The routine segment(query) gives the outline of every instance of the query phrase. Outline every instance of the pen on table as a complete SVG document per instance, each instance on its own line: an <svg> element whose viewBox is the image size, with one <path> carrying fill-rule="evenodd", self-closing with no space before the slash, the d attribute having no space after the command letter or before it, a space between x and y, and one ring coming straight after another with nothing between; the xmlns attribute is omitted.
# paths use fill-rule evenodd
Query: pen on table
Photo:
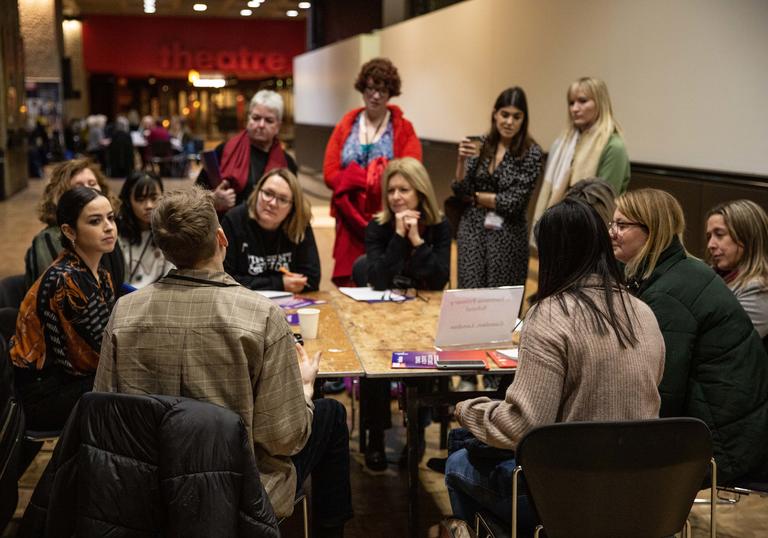
<svg viewBox="0 0 768 538"><path fill-rule="evenodd" d="M286 267L284 266L280 266L278 269L279 272L286 275L289 274L290 274L290 270Z"/></svg>

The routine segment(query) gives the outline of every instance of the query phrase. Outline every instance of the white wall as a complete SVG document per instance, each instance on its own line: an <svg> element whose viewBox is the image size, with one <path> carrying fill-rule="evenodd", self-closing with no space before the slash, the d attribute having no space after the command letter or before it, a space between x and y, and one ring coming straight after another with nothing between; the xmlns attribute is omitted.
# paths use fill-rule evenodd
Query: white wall
<svg viewBox="0 0 768 538"><path fill-rule="evenodd" d="M625 130L630 157L634 161L768 175L768 0L471 0L386 28L373 35L354 38L297 57L294 66L297 100L297 123L332 126L346 110L362 102L351 86L361 62L376 55L387 56L397 65L403 80L403 95L396 99L422 138L450 141L487 129L493 100L506 86L521 85L528 93L532 134L547 148L566 122L565 92L569 83L583 74L602 78L608 83L617 117ZM362 55L360 43L367 40L367 53Z"/></svg>
<svg viewBox="0 0 768 538"><path fill-rule="evenodd" d="M320 125L335 125L342 115L352 108L362 106L362 99L353 86L361 65L379 54L378 34L367 34L353 37L326 47L303 54L294 58L294 121L301 124Z"/></svg>

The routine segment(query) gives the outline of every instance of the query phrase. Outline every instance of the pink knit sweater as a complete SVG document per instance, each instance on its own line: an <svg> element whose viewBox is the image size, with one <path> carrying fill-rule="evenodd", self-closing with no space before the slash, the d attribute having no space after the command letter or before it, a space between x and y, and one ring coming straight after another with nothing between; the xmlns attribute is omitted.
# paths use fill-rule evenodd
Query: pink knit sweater
<svg viewBox="0 0 768 538"><path fill-rule="evenodd" d="M658 417L660 399L657 387L663 374L665 351L664 342L655 317L649 307L639 300L624 293L625 300L635 313L631 322L639 341L634 348L622 349L612 329L604 336L597 335L572 298L567 300L569 316L565 314L556 300L548 297L529 312L522 332L518 368L514 381L507 390L504 402L483 397L460 402L455 409L459 422L481 440L492 446L513 450L521 438L534 427L557 422L580 421L600 421L648 419ZM607 314L607 309L600 289L590 288L588 292Z"/></svg>

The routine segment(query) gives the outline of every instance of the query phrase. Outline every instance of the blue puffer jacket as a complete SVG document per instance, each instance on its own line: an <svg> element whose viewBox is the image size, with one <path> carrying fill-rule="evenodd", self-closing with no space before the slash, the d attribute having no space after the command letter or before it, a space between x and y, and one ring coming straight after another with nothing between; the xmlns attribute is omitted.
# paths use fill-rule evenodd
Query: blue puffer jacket
<svg viewBox="0 0 768 538"><path fill-rule="evenodd" d="M662 417L689 416L699 418L708 425L712 433L715 457L718 467L718 483L727 483L745 476L754 479L768 477L768 357L759 336L741 305L719 276L701 261L688 257L676 238L662 254L652 275L640 284L636 295L650 306L658 321L666 346L665 368L660 388Z"/></svg>
<svg viewBox="0 0 768 538"><path fill-rule="evenodd" d="M32 497L18 536L43 536L50 537L95 536L259 537L278 538L279 534L271 504L261 484L249 438L239 415L225 408L186 398L162 396L143 396L108 393L87 393L81 399L66 424L52 458Z"/></svg>

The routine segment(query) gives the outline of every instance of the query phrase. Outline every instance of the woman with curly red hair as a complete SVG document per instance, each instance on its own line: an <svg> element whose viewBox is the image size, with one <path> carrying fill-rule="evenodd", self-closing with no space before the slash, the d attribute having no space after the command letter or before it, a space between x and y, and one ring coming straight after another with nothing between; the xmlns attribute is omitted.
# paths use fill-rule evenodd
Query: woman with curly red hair
<svg viewBox="0 0 768 538"><path fill-rule="evenodd" d="M397 69L387 58L375 58L363 65L354 86L363 96L364 107L354 109L347 113L336 126L327 145L324 160L324 181L333 191L332 214L336 219L336 233L333 254L335 261L332 279L336 285L351 285L352 266L357 257L365 253L365 229L372 217L381 210L381 175L389 160L409 156L421 160L422 154L421 145L410 122L405 119L400 108L388 103L391 98L400 95L401 82Z"/></svg>

